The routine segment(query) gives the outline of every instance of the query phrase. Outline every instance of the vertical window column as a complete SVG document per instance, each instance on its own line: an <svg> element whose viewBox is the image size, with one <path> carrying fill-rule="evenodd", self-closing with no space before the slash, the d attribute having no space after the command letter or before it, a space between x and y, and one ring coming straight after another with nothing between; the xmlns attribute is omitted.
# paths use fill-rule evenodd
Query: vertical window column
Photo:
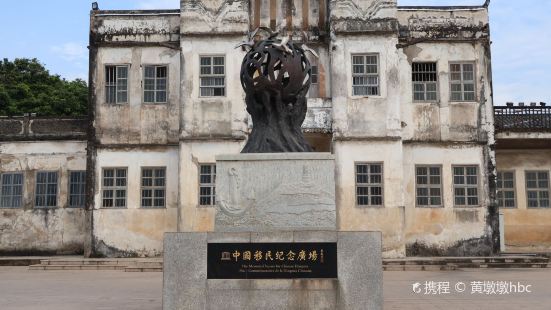
<svg viewBox="0 0 551 310"><path fill-rule="evenodd" d="M216 204L215 199L215 194L216 172L216 164L201 164L199 174L199 205L204 206L213 206Z"/></svg>
<svg viewBox="0 0 551 310"><path fill-rule="evenodd" d="M374 54L368 55L352 55L352 74L353 96L376 96L380 95L379 84L379 64L378 55Z"/></svg>
<svg viewBox="0 0 551 310"><path fill-rule="evenodd" d="M497 194L498 206L504 208L515 208L515 188L514 171L504 171L502 172L497 172Z"/></svg>
<svg viewBox="0 0 551 310"><path fill-rule="evenodd" d="M474 70L475 66L474 63L450 63L450 79L451 101L476 101L475 88L475 74Z"/></svg>
<svg viewBox="0 0 551 310"><path fill-rule="evenodd" d="M413 93L414 101L437 101L437 89L438 89L437 85L438 81L437 66L435 62L429 62L425 63L412 63L412 71Z"/></svg>
<svg viewBox="0 0 551 310"><path fill-rule="evenodd" d="M126 207L127 183L127 168L103 168L103 176L102 180L103 184L102 195L102 207L107 208L117 207L118 208L122 208Z"/></svg>
<svg viewBox="0 0 551 310"><path fill-rule="evenodd" d="M200 97L212 97L225 96L225 60L224 56L200 56Z"/></svg>
<svg viewBox="0 0 551 310"><path fill-rule="evenodd" d="M158 168L142 168L141 193L141 204L142 208L161 208L165 207L166 189L166 167L160 167Z"/></svg>
<svg viewBox="0 0 551 310"><path fill-rule="evenodd" d="M126 65L118 66L106 66L105 70L106 72L105 82L106 92L106 103L124 103L128 102L128 66Z"/></svg>
<svg viewBox="0 0 551 310"><path fill-rule="evenodd" d="M166 66L144 66L144 103L167 103L167 71L168 71Z"/></svg>
<svg viewBox="0 0 551 310"><path fill-rule="evenodd" d="M357 206L383 206L383 164L359 163L355 165L356 175L356 202Z"/></svg>
<svg viewBox="0 0 551 310"><path fill-rule="evenodd" d="M454 188L454 202L456 207L471 207L479 205L478 192L478 166L453 166Z"/></svg>
<svg viewBox="0 0 551 310"><path fill-rule="evenodd" d="M40 208L46 208L57 207L58 178L58 172L37 172L36 176L35 203L35 207Z"/></svg>
<svg viewBox="0 0 551 310"><path fill-rule="evenodd" d="M549 171L526 171L525 175L526 181L526 185L528 208L550 208L549 199Z"/></svg>
<svg viewBox="0 0 551 310"><path fill-rule="evenodd" d="M438 207L442 206L442 191L441 170L441 166L416 166L416 192L417 200L416 205L419 207Z"/></svg>
<svg viewBox="0 0 551 310"><path fill-rule="evenodd" d="M71 171L69 178L69 207L80 208L85 207L85 199L86 177L86 171Z"/></svg>

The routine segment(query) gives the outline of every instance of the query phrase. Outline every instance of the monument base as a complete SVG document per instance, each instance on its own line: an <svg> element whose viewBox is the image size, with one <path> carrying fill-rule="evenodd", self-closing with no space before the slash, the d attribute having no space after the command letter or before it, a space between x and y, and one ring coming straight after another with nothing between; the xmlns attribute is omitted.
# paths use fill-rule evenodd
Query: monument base
<svg viewBox="0 0 551 310"><path fill-rule="evenodd" d="M280 232L246 232L166 233L164 243L163 310L195 309L279 309L382 309L383 300L382 283L381 232L294 231ZM319 279L208 279L207 273L209 257L207 249L209 243L241 243L260 244L283 243L337 243L337 278Z"/></svg>

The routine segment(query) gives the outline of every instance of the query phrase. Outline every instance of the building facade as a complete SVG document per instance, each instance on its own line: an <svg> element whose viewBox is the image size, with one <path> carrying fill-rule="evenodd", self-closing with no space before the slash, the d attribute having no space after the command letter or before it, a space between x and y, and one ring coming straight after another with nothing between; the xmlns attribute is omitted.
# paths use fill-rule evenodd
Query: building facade
<svg viewBox="0 0 551 310"><path fill-rule="evenodd" d="M213 229L215 210L215 155L240 153L252 126L245 104L239 76L244 49L234 47L261 26L306 44L320 56L309 58L312 65L312 86L308 95L308 112L303 127L306 138L317 152L330 152L336 155L335 175L338 230L344 231L382 231L384 257L398 257L420 255L489 255L498 251L499 242L497 185L496 148L493 105L488 1L482 6L430 7L404 7L391 0L208 0L199 1L183 0L179 10L127 11L92 10L90 22L90 108L85 163L79 151L79 167L69 169L61 159L56 166L61 175L56 207L66 212L63 189L72 169L86 169L86 210L79 210L77 237L86 256L157 256L162 254L163 233L177 231L208 231ZM514 240L525 224L516 215L522 208L506 210L505 237ZM540 156L530 180L543 181L547 150L538 155L528 150L526 156ZM49 167L28 169L9 165L1 153L2 173L53 169ZM503 170L522 170L523 161L515 160L519 167L508 166L507 151L498 148L497 154L504 157ZM1 142L0 146L11 156L10 142ZM81 139L71 150L84 150L84 143ZM514 244L529 243L533 235L528 235ZM551 230L535 223L537 229L545 230L550 241ZM29 197L23 209L34 210ZM26 181L40 180L25 172ZM27 150L17 145L17 151L26 154ZM75 157L67 150L66 158Z"/></svg>

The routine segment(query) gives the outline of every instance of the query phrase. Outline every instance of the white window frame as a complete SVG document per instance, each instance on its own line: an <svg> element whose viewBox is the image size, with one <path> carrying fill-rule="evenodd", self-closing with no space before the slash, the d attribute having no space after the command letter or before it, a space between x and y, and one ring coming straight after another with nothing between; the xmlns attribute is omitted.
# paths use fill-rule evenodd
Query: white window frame
<svg viewBox="0 0 551 310"><path fill-rule="evenodd" d="M444 207L443 186L443 169L442 165L424 165L415 165L415 203L416 207L421 208L440 208ZM428 204L419 204L419 197L420 199L418 189L425 188L428 190L428 196L421 196L428 199ZM437 177L432 175L430 169L437 168L439 169L439 174L438 176L440 180L438 184L431 184L431 177ZM422 175L418 175L418 168L427 168L427 174ZM427 184L419 184L418 177L427 177ZM435 188L439 189L440 193L438 196L431 194L431 189L435 189ZM440 199L440 204L432 204L432 198L437 197Z"/></svg>
<svg viewBox="0 0 551 310"><path fill-rule="evenodd" d="M548 170L525 170L525 184L527 208L530 209L546 209L550 208L550 185L551 181L550 178L550 174ZM528 187L528 173L536 173L537 177L535 181L539 183L540 180L539 175L541 173L546 173L547 177L547 187L540 187L538 183L538 187ZM537 202L537 206L530 206L530 201L529 192L537 192L537 196L536 200ZM548 199L542 199L541 194L546 193ZM547 200L547 205L542 205L542 200Z"/></svg>
<svg viewBox="0 0 551 310"><path fill-rule="evenodd" d="M510 209L517 208L516 180L516 174L514 170L501 170L497 171L496 186L496 198L498 205L498 207L503 208ZM504 187L503 185L505 180L503 180L503 174L511 172L512 176L513 187ZM503 196L504 192L513 192L513 198L506 198ZM511 201L512 199L513 205L511 206L506 206L505 203L506 200ZM502 176L500 179L500 175Z"/></svg>
<svg viewBox="0 0 551 310"><path fill-rule="evenodd" d="M381 76L380 61L380 57L378 53L355 53L351 55L351 73L352 95L354 97L381 97ZM370 77L377 77L377 84L368 84L354 85L354 77L364 77L368 81ZM367 87L369 93L369 87L373 87L377 89L377 94L356 94L355 89L358 87ZM377 73L367 73L367 66L373 66L373 64L368 64L366 58L376 56L376 63ZM363 57L363 61L362 64L354 64L354 57ZM363 66L363 73L355 73L354 66Z"/></svg>
<svg viewBox="0 0 551 310"><path fill-rule="evenodd" d="M105 84L105 102L108 104L125 104L129 102L129 98L130 94L129 92L130 86L130 64L106 64L104 68L105 72L104 80ZM118 77L118 68L126 68L127 72L126 78L122 78ZM115 94L114 101L110 101L109 90L107 90L111 87L115 87ZM114 82L109 80L108 73L109 75L109 68L115 68ZM119 80L126 80L126 89L119 89ZM118 93L126 93L126 101L119 101Z"/></svg>
<svg viewBox="0 0 551 310"><path fill-rule="evenodd" d="M59 171L37 171L35 174L35 185L34 208L40 209L57 208L59 204L58 205L59 193L59 187L60 175ZM46 174L46 178L47 178L45 183L39 183L38 178L40 174ZM49 180L49 174L55 174L56 178L55 183L51 183ZM55 196L55 204L51 206L48 200L51 196ZM52 185L55 185L55 194L51 194L49 191L49 187ZM45 186L45 193L39 193L39 186ZM39 197L44 198L43 202L39 204Z"/></svg>
<svg viewBox="0 0 551 310"><path fill-rule="evenodd" d="M480 184L481 182L480 169L479 165L471 164L467 164L463 165L452 165L452 173L453 193L453 197L454 207L461 208L474 208L480 206ZM476 184L467 184L467 177L473 175L467 175L466 168L476 168ZM455 168L463 168L463 174L461 175L464 179L464 184L456 184L455 179L456 175L455 172ZM456 201L457 196L455 190L459 188L463 188L465 190L464 195L460 196L465 199L465 204L457 204ZM469 198L476 197L478 203L474 204L469 204ZM468 192L469 189L476 189L476 196L469 195Z"/></svg>
<svg viewBox="0 0 551 310"><path fill-rule="evenodd" d="M140 202L141 208L148 209L159 209L166 208L166 189L167 171L166 167L141 167L140 189L140 193L141 197ZM144 185L144 171L151 169L152 173L151 177L146 177L151 179L151 185ZM151 206L144 206L144 199L151 200ZM164 175L163 177L156 176L155 173L157 171L163 171ZM163 179L163 185L156 185L156 179ZM144 191L151 191L151 197L144 197ZM162 205L155 205L156 201L162 198ZM162 191L163 193L161 198L157 195L157 191Z"/></svg>
<svg viewBox="0 0 551 310"><path fill-rule="evenodd" d="M198 183L199 187L198 196L198 205L202 207L210 207L216 205L216 163L200 163L198 173ZM201 176L206 175L208 173L202 173L202 166L210 166L210 173L207 175L210 175L211 181L210 183L205 183L201 182ZM210 188L210 194L202 194L201 191L202 188ZM203 203L201 198L208 198L210 201L210 203Z"/></svg>
<svg viewBox="0 0 551 310"><path fill-rule="evenodd" d="M169 66L166 64L142 64L143 72L142 77L143 81L142 86L142 102L145 104L164 104L168 102L169 90ZM158 90L158 81L164 79L157 77L157 75L159 68L165 68L166 76L164 77L165 81L165 90ZM153 80L153 90L145 90L146 80ZM147 70L149 68L153 68L155 76L152 78L146 76ZM153 92L153 101L146 101L146 92ZM163 101L157 100L158 93L162 93L163 91L165 94L165 100Z"/></svg>
<svg viewBox="0 0 551 310"><path fill-rule="evenodd" d="M453 61L449 63L449 80L450 102L477 102L477 78L476 61ZM473 70L472 72L473 76L473 80L466 80L464 76L465 71L464 68L465 65L473 65ZM461 80L452 80L452 76L454 72L452 69L452 65L460 65L460 72ZM465 91L465 85L472 83L473 87L473 99L465 99L465 93L470 91ZM461 85L461 99L454 99L453 94L458 92L453 92L453 85Z"/></svg>
<svg viewBox="0 0 551 310"><path fill-rule="evenodd" d="M23 204L25 184L25 180L24 173L15 171L13 172L6 172L0 173L0 209L15 209L22 208ZM4 175L12 175L12 181L8 184L4 184ZM21 184L14 184L14 175L21 175ZM18 195L14 194L14 190L16 186L20 187L20 194ZM19 197L19 202L18 206L14 205L14 201L16 197ZM9 188L9 194L3 194L4 191L4 187ZM4 204L4 198L10 202L8 204Z"/></svg>
<svg viewBox="0 0 551 310"><path fill-rule="evenodd" d="M433 103L439 101L439 85L438 64L436 61L419 61L415 62L412 62L411 66L412 74L412 94L413 102L429 102ZM434 73L436 77L436 81L415 81L414 78L415 74L432 74ZM414 65L416 64L425 65L430 64L434 64L435 68L435 72L427 71L414 71ZM435 84L435 99L427 99L427 85L430 84ZM415 85L423 85L423 99L416 99L415 97L416 93L421 93L415 90Z"/></svg>
<svg viewBox="0 0 551 310"><path fill-rule="evenodd" d="M207 54L199 55L199 97L204 98L210 98L227 97L227 81L226 77L227 69L226 63L227 64L225 55L221 54L213 54L211 55ZM214 86L210 85L211 86L202 86L202 82L203 78L223 78L224 83L223 86L218 85ZM224 62L222 66L224 70L224 74L215 74L213 73L215 65L214 64L214 58L222 58ZM223 95L202 95L202 90L210 88L215 89L223 89ZM210 67L210 74L205 74L201 73L201 69L204 67ZM210 65L202 65L201 62L203 58L210 58ZM220 66L219 64L215 66Z"/></svg>
<svg viewBox="0 0 551 310"><path fill-rule="evenodd" d="M360 208L367 207L373 207L380 208L384 207L385 200L384 199L384 162L355 162L354 165L355 192L355 205ZM366 175L369 183L362 183L358 182L358 175L361 174ZM370 179L371 175L380 175L381 183L372 183ZM358 173L358 166L362 166L364 165L368 167L368 171L365 173ZM376 165L380 166L380 173L371 173L371 167ZM373 188L380 188L380 195L376 195L372 194L371 189ZM368 202L367 204L360 204L359 201L360 196L362 197L366 197ZM358 194L359 188L367 188L367 194ZM373 203L373 198L380 197L380 204Z"/></svg>
<svg viewBox="0 0 551 310"><path fill-rule="evenodd" d="M101 181L102 183L101 208L110 209L122 209L127 208L128 190L128 167L102 167ZM117 171L124 170L125 172L125 186L116 185L118 176L117 178ZM108 177L113 179L113 185L108 187L105 183L106 178L105 173L106 170L113 170L113 177ZM117 206L117 200L121 200L121 197L117 196L117 191L122 191L120 190L124 190L124 206ZM112 196L105 199L105 193L108 191L112 191ZM111 200L112 204L111 206L106 206L105 203L106 200Z"/></svg>
<svg viewBox="0 0 551 310"><path fill-rule="evenodd" d="M73 208L84 208L86 203L86 170L69 170L68 173L68 193L67 197L68 201L68 207ZM84 177L83 182L79 182L73 183L73 173L77 173ZM79 186L83 186L83 193L73 193L73 185ZM74 197L78 200L82 199L82 204L74 204L73 197Z"/></svg>

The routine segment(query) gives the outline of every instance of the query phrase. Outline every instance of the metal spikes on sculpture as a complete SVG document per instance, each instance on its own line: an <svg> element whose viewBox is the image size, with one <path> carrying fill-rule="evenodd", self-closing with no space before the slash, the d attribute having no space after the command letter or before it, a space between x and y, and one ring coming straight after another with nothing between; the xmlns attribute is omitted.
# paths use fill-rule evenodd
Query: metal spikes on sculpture
<svg viewBox="0 0 551 310"><path fill-rule="evenodd" d="M269 32L270 36L263 40L255 41L257 30L250 35L249 42L244 42L238 45L249 49L243 60L240 76L242 86L246 94L246 101L247 111L252 117L253 127L247 143L241 152L244 153L312 152L312 149L304 137L301 128L307 112L307 104L306 95L310 86L311 67L304 51L309 51L318 56L304 45L299 46L287 37L276 39L277 33L273 33L269 30L263 29Z"/></svg>

